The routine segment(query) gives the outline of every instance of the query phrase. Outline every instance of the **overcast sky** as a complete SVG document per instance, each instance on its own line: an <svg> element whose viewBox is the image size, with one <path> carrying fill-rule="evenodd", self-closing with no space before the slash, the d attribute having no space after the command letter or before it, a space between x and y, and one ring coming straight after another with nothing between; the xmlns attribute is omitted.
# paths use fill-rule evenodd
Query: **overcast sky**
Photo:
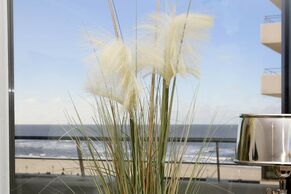
<svg viewBox="0 0 291 194"><path fill-rule="evenodd" d="M84 89L84 83L86 79L87 67L85 59L91 52L84 35L84 30L95 32L100 30L113 31L107 0L14 0L15 38L15 85L16 107L16 124L56 124L67 123L64 111L71 109L68 93L72 95L81 112L85 122L90 123L88 107L85 102L88 97ZM199 88L195 123L208 124L214 117L217 123L237 123L238 115L242 113L280 113L280 99L260 95L260 81L264 68L280 67L280 55L274 52L260 43L260 25L264 20L264 16L280 14L279 10L268 0L194 0L190 11L211 15L214 19L214 25L210 32L210 38L203 51L201 58L201 77L199 81L193 78L178 78L180 111L180 120L183 120L188 105L198 84ZM134 31L136 8L136 0L115 0L117 10L123 34L126 40L135 35ZM155 10L155 0L138 0L137 10L138 22L142 21L147 15ZM185 12L188 1L177 1L177 13Z"/></svg>

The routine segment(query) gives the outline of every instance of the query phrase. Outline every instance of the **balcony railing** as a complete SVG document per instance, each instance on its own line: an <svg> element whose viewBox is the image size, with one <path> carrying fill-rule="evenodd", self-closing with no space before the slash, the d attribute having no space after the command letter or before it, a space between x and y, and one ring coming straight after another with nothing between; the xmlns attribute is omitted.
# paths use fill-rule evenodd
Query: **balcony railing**
<svg viewBox="0 0 291 194"><path fill-rule="evenodd" d="M264 17L264 23L274 23L281 22L281 15L268 15Z"/></svg>
<svg viewBox="0 0 291 194"><path fill-rule="evenodd" d="M264 70L264 74L280 74L281 72L281 68L265 68Z"/></svg>
<svg viewBox="0 0 291 194"><path fill-rule="evenodd" d="M102 137L85 137L55 136L15 136L16 141L17 140L57 140L61 141L65 140L66 141L71 140L76 142L76 147L81 175L85 175L85 171L81 151L79 146L81 141L86 141L89 139L88 138L93 140L100 141L108 141L109 139L110 138ZM200 164L214 164L216 165L217 175L217 180L219 183L221 178L220 175L220 167L222 164L220 161L220 144L223 143L230 143L235 144L236 142L236 138L193 138L191 137L187 139L187 144L188 143L201 143L205 142L209 144L211 143L215 144L215 151L216 163L210 162L200 162ZM40 159L44 160L49 159L47 160L55 159L57 160L61 158L44 157L38 158L40 157L21 157L17 156L14 158L19 159ZM185 142L186 140L185 138L176 138L170 137L168 142ZM197 164L197 161L193 162L184 162L181 164ZM120 140L126 142L130 140L128 137L125 137ZM223 163L223 165L236 165L235 163L231 163L227 162L229 163ZM104 159L103 161L109 161L113 161L109 159ZM66 160L74 160L71 158L67 158ZM63 158L60 160L64 160L64 159ZM101 158L100 161L102 161ZM167 161L170 162L172 161Z"/></svg>

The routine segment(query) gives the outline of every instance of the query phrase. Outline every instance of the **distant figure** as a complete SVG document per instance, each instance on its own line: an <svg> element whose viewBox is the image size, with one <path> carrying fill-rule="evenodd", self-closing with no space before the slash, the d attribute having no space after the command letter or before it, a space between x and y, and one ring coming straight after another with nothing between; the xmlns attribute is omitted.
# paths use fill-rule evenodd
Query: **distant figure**
<svg viewBox="0 0 291 194"><path fill-rule="evenodd" d="M65 175L65 171L64 173L65 169L63 168L62 167L62 171L61 175Z"/></svg>

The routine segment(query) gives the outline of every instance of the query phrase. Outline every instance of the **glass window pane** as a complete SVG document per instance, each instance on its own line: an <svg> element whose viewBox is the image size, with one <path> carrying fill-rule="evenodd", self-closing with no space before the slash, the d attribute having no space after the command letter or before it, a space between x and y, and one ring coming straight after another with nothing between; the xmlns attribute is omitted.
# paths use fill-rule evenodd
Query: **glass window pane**
<svg viewBox="0 0 291 194"><path fill-rule="evenodd" d="M111 147L106 138L111 135L109 123L118 120L120 136L123 141L117 147L121 149L125 159L131 160L134 156L130 140L131 135L130 123L133 117L139 123L138 128L144 136L139 140L145 144L141 146L141 155L148 153L145 146L149 142L142 138L150 138L148 125L151 77L152 69L159 74L155 86L159 86L155 110L162 110L162 82L178 73L176 79L176 87L170 121L169 143L166 145L164 157L167 165L173 164L173 154L183 152L181 172L185 174L182 178L188 180L194 167L200 167L199 175L195 175L201 187L200 193L219 191L239 193L264 193L267 186L263 184L271 173L269 168L263 171L259 166L246 167L234 163L239 115L243 113L264 114L281 112L280 37L280 17L281 11L274 2L263 0L253 1L249 0L241 1L224 0L220 1L210 1L198 0L189 5L189 1L180 1L172 2L120 0L108 1L85 0L81 1L57 0L14 0L15 74L15 134L16 193L98 193L98 185L102 185L102 180L96 179L98 172L91 172L92 149L99 161L111 165L116 156L108 154ZM113 90L102 99L96 98L88 90L88 80L93 73L103 80L111 79L110 85L103 86ZM133 97L125 94L131 89L135 91L136 86L142 95L136 106L140 104L145 108L136 110L138 114L131 113L127 108L131 106ZM103 63L111 67L102 72L94 72L92 66ZM162 130L162 115L156 114L156 128ZM210 17L214 23L207 33L206 27ZM125 70L122 62L129 63L133 66ZM131 81L131 74L138 75L138 80ZM184 144L180 137L188 137L188 142ZM186 183L182 181L181 192L186 188ZM158 29L156 34L146 32ZM115 43L116 36L123 41ZM150 47L153 40L158 46ZM192 22L183 24L184 18ZM192 18L192 13L202 14ZM128 50L124 49L123 44L129 45ZM198 68L201 76L195 76ZM100 89L103 85L98 83L96 88ZM133 84L141 82L140 88ZM120 74L109 74L107 70ZM173 90L169 89L169 100ZM168 85L173 86L173 78ZM179 52L186 56L180 58ZM119 78L121 71L124 79ZM111 107L117 108L112 113ZM107 101L109 95L113 100ZM159 14L153 15L157 9ZM166 25L173 20L172 25ZM272 178L271 183L277 183ZM190 14L186 15L189 7Z"/></svg>

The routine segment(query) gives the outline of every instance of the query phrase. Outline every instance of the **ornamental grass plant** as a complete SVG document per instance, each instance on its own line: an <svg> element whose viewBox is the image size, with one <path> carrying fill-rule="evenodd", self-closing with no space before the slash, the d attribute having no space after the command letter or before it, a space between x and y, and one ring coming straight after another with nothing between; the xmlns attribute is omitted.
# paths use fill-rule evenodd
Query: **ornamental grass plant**
<svg viewBox="0 0 291 194"><path fill-rule="evenodd" d="M196 92L193 92L193 97L185 118L182 131L174 137L170 134L175 132L174 124L178 115L173 111L177 88L177 76L193 76L199 79L199 51L207 39L208 31L212 24L212 18L206 15L190 13L190 2L186 13L164 12L160 10L148 15L147 19L135 28L142 36L126 42L122 37L121 31L113 1L109 1L116 36L98 36L103 38L89 36L89 42L93 49L92 59L94 64L88 75L88 80L86 84L86 89L94 98L92 119L99 135L95 138L89 135L86 128L76 107L75 108L77 119L70 118L71 126L79 126L75 129L86 138L85 142L77 145L83 154L90 153L84 162L85 167L93 177L98 193L111 194L171 194L178 193L181 182L187 171L189 175L185 193L195 193L200 188L189 183L198 178L203 171L203 165L198 165L203 155L203 149L207 147L205 142L193 160L193 169L183 171L183 157L187 149L187 141L191 125L193 121L196 102Z"/></svg>

